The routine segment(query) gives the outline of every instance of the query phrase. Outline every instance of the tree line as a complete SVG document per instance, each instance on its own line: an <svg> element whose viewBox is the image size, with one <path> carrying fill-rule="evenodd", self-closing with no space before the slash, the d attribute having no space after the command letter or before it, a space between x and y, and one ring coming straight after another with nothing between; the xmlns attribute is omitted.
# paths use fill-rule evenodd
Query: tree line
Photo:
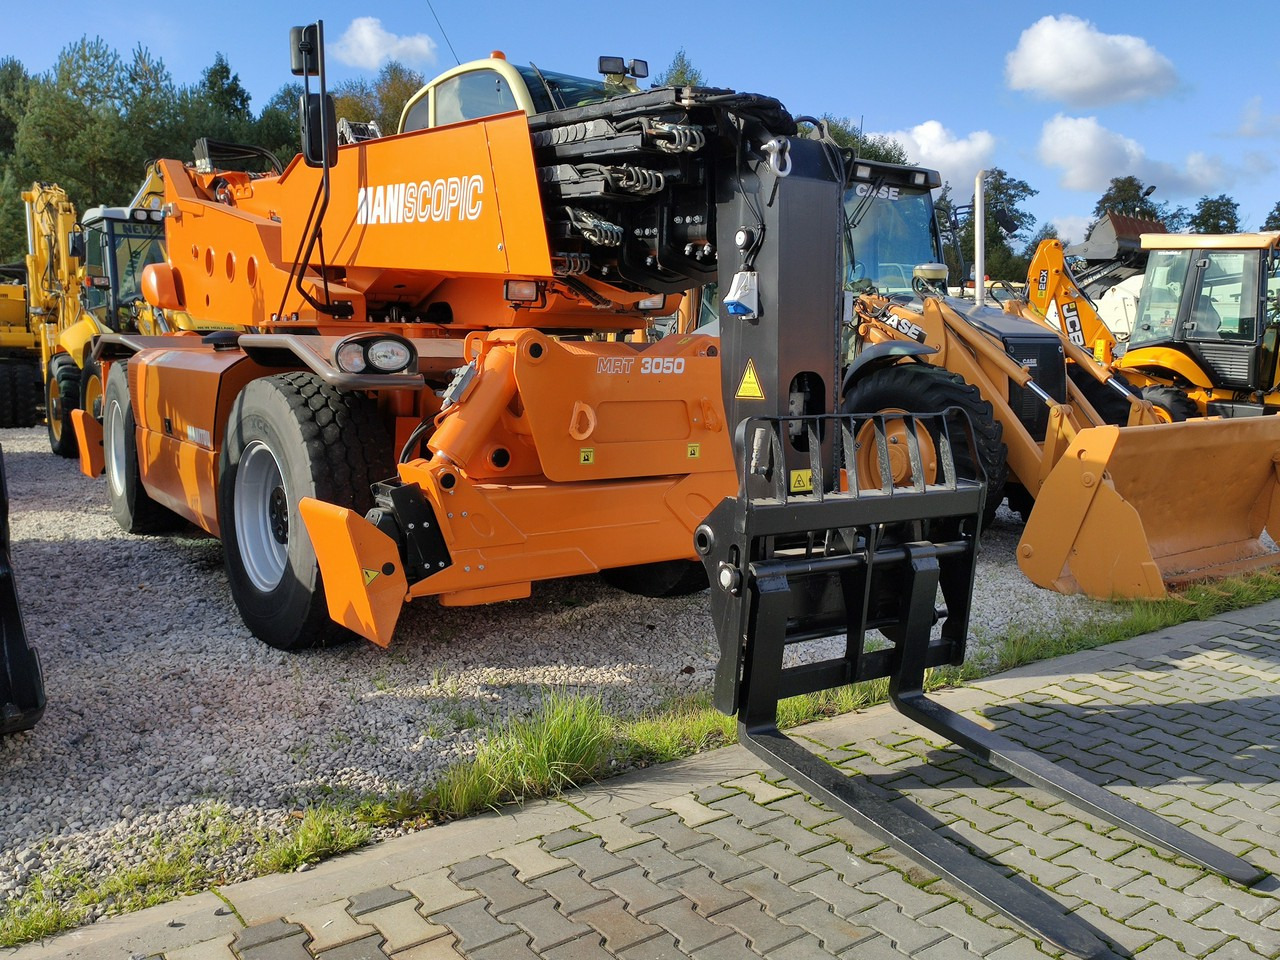
<svg viewBox="0 0 1280 960"><path fill-rule="evenodd" d="M258 110L221 52L194 85L177 85L162 60L140 45L126 58L99 38L82 38L64 48L49 72L33 75L13 56L0 61L0 262L15 262L26 252L25 218L20 193L35 181L58 182L82 212L94 205L127 204L143 180L145 164L158 157L189 158L196 139L203 137L264 147L286 162L297 152L299 83L285 84ZM1057 235L1051 223L1039 226L1024 204L1039 191L1000 168L992 168L985 174L987 273L992 279L1022 280L1038 242ZM1109 210L1163 221L1169 230L1205 233L1235 232L1242 229L1237 203L1225 194L1201 197L1194 211L1151 200L1151 189L1135 176L1115 177L1092 211L1095 221ZM338 115L354 121L376 121L384 134L395 132L404 103L425 81L421 74L391 60L373 80L351 79L333 88ZM972 251L974 228L969 205L956 203L947 183L936 200L941 225L949 240L947 257L953 277L968 276L958 251ZM820 119L835 140L866 158L901 163L909 161L904 145L888 137L867 135L848 118L827 114ZM706 80L681 48L667 69L653 77L654 85L706 85ZM1280 229L1279 201L1260 228Z"/></svg>
<svg viewBox="0 0 1280 960"><path fill-rule="evenodd" d="M26 252L25 215L20 193L36 181L59 183L82 213L93 205L127 205L143 181L146 163L160 157L191 159L194 144L200 137L264 147L286 164L299 149L298 107L302 84L287 83L258 110L222 52L193 85L178 85L163 62L140 45L125 57L98 38L83 38L63 48L50 71L32 75L16 57L0 59L0 262L18 261ZM394 61L385 64L374 80L348 80L333 88L338 115L354 121L377 121L383 133L395 132L405 100L424 84L422 75Z"/></svg>

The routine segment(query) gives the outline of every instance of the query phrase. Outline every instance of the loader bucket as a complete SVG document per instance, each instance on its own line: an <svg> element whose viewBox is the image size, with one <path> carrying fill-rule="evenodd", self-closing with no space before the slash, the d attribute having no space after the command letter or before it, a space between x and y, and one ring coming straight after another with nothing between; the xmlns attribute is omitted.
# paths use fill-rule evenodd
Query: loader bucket
<svg viewBox="0 0 1280 960"><path fill-rule="evenodd" d="M1201 420L1133 427L1100 426L1080 431L1041 486L1018 549L1018 565L1035 584L1065 593L1082 593L1099 598L1163 598L1168 586L1237 574L1280 563L1280 556L1261 540L1263 532L1280 533L1280 489L1276 480L1280 454L1280 416L1227 420Z"/></svg>

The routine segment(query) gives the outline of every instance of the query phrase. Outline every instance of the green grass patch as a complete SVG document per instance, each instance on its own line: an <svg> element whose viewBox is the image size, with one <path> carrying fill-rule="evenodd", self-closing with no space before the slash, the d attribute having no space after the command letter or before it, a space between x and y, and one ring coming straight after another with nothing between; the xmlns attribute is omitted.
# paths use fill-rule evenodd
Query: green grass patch
<svg viewBox="0 0 1280 960"><path fill-rule="evenodd" d="M599 696L549 693L534 716L506 721L481 742L474 757L450 766L429 789L376 798L341 795L322 800L301 813L283 837L258 837L254 868L260 873L289 871L359 847L373 838L375 826L419 826L483 812L507 804L547 796L631 769L683 758L736 740L736 721L713 708L710 693L681 697L635 719L619 720L607 714ZM218 806L192 819L176 848L162 849L95 886L55 869L32 881L22 895L0 905L0 948L41 939L84 923L96 907L119 913L163 902L220 882L205 866L211 851L223 850L244 839L224 809ZM1259 574L1190 587L1163 601L1119 601L1110 607L1118 615L1055 628L1013 628L995 639L991 673L1098 646L1280 598L1280 576ZM882 679L779 701L778 726L787 728L869 707L887 699L887 681ZM978 666L969 663L927 671L926 690L956 685L985 675ZM458 727L471 721L464 704L456 703L449 719Z"/></svg>

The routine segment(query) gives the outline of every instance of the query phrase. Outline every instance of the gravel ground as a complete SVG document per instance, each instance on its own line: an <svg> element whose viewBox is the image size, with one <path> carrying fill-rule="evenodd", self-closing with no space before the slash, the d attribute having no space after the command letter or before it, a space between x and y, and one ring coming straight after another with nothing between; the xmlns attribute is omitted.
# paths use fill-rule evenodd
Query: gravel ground
<svg viewBox="0 0 1280 960"><path fill-rule="evenodd" d="M296 654L282 654L255 640L239 620L223 575L221 544L194 534L152 539L121 534L106 505L105 481L83 478L74 463L50 454L43 428L0 431L9 484L14 566L28 634L43 660L49 706L35 730L0 741L0 899L21 895L35 877L60 870L95 883L221 823L236 822L247 837L208 865L227 882L249 877L249 834L282 831L293 810L336 792L388 794L426 784L441 767L471 753L482 730L507 717L529 714L547 689L597 692L618 715L632 715L671 696L708 689L718 653L705 595L659 602L617 592L592 577L536 585L530 600L454 610L423 600L407 608L390 651L364 643ZM1003 511L984 541L975 599L972 658L983 656L983 642L1011 624L1055 623L1105 612L1105 605L1035 589L1018 573L1012 554L1021 528Z"/></svg>

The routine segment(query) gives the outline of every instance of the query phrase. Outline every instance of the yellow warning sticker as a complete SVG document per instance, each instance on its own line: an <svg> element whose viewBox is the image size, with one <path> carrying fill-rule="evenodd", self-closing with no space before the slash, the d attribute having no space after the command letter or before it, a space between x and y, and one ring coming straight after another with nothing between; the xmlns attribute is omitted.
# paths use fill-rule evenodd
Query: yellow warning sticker
<svg viewBox="0 0 1280 960"><path fill-rule="evenodd" d="M811 469L790 470L790 477L789 488L791 493L812 492L813 488L812 471Z"/></svg>
<svg viewBox="0 0 1280 960"><path fill-rule="evenodd" d="M580 465L590 465L594 463L594 448L580 448L580 457L579 461Z"/></svg>
<svg viewBox="0 0 1280 960"><path fill-rule="evenodd" d="M687 457L690 459L700 459L700 443L689 443L687 446Z"/></svg>
<svg viewBox="0 0 1280 960"><path fill-rule="evenodd" d="M366 587L375 579L380 575L379 571L366 568L362 568L363 580Z"/></svg>
<svg viewBox="0 0 1280 960"><path fill-rule="evenodd" d="M765 396L758 376L753 361L749 359L745 369L735 396L736 399L764 400Z"/></svg>

